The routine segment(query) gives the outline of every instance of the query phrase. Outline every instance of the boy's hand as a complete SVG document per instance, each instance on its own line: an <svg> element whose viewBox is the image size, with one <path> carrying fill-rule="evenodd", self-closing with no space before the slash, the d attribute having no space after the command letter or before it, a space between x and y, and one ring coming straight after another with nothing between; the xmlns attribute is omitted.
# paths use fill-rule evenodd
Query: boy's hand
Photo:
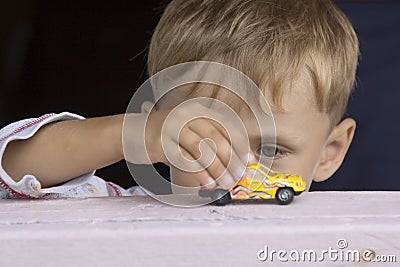
<svg viewBox="0 0 400 267"><path fill-rule="evenodd" d="M253 160L255 156L251 156L246 131L242 123L230 115L223 116L222 114L195 102L188 102L173 108L151 111L146 123L143 118L133 117L137 121L141 120L141 124L145 123L145 146L147 154L143 152L142 156L148 156L152 163L161 162L171 165L180 170L188 173L188 179L195 179L203 186L210 188L215 187L217 182L221 187L228 189L241 177L249 160ZM146 159L138 159L139 153L135 148L124 137L124 144L126 160L137 163L146 163ZM125 122L124 135L128 134L126 126L134 127L134 124ZM127 151L127 147L131 147L132 151Z"/></svg>

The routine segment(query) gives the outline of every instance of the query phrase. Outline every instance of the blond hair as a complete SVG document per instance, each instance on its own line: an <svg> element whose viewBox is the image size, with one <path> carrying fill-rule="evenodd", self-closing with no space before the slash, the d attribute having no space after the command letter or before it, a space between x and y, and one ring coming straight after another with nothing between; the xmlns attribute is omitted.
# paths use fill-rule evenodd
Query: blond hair
<svg viewBox="0 0 400 267"><path fill-rule="evenodd" d="M205 60L220 62L238 69L248 76L263 90L270 90L273 102L280 106L284 92L284 83L289 81L292 87L301 72L305 70L309 73L313 86L315 99L319 110L328 114L333 123L337 123L345 112L349 96L355 83L355 75L359 51L358 39L351 24L344 14L329 0L173 0L165 10L151 40L148 58L148 74L152 75L163 69L183 62Z"/></svg>

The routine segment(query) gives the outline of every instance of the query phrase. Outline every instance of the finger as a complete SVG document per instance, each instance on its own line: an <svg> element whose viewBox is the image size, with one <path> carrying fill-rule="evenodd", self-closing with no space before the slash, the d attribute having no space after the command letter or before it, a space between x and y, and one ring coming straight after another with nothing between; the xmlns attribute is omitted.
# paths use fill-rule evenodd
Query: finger
<svg viewBox="0 0 400 267"><path fill-rule="evenodd" d="M207 171L205 167L199 163L201 162L195 159L199 156L194 156L193 153L188 152L184 147L179 146L178 142L177 142L172 139L167 139L163 144L163 149L169 151L169 153L166 153L168 162L173 166L183 172L186 172L188 176L188 179L195 179L199 182L201 186L205 186L211 188L216 187L216 182ZM189 134L185 134L185 140L194 140L194 136L197 138L199 137L194 135L192 137Z"/></svg>
<svg viewBox="0 0 400 267"><path fill-rule="evenodd" d="M241 178L248 163L243 163L243 161L232 147L231 144L227 138L230 138L226 135L224 135L214 126L216 125L209 120L204 120L202 123L194 121L188 125L189 129L190 129L202 138L208 138L212 139L216 146L216 155L224 167L235 181ZM209 170L210 173L215 174L215 172ZM221 172L219 175L213 177L217 177L221 176ZM209 167L213 168L212 166Z"/></svg>
<svg viewBox="0 0 400 267"><path fill-rule="evenodd" d="M247 166L250 162L257 161L250 147L249 139L246 131L243 125L236 127L229 122L224 123L225 128L217 122L213 121L211 123L215 126L218 131L225 136L231 145L233 150L240 160L242 164ZM225 129L233 129L228 132ZM238 127L243 128L237 130Z"/></svg>
<svg viewBox="0 0 400 267"><path fill-rule="evenodd" d="M187 172L187 179L194 179L199 182L200 186L206 189L212 189L216 187L217 185L216 181L212 178L211 177L207 170L202 170L204 171L196 172ZM181 146L180 150L182 154L180 155L183 157L190 160L194 160L193 156L187 151L183 148ZM200 165L199 163L199 168L205 169Z"/></svg>
<svg viewBox="0 0 400 267"><path fill-rule="evenodd" d="M243 164L247 166L251 162L255 162L256 158L251 150L248 136L246 128L242 120L237 113L223 107L219 112L209 108L197 103L194 103L198 111L202 112L203 118L208 117L208 121L210 121L219 132L230 142L231 146L236 153L239 157Z"/></svg>
<svg viewBox="0 0 400 267"><path fill-rule="evenodd" d="M150 113L150 112L154 107L155 104L152 102L148 101L144 101L141 106L141 113Z"/></svg>
<svg viewBox="0 0 400 267"><path fill-rule="evenodd" d="M223 157L227 159L228 164L230 160L231 148L229 142L227 142L224 136L220 135L216 129L209 129L208 133L204 137L199 135L188 127L185 127L181 132L179 139L179 146L189 153L191 158L195 159L209 174L212 178L217 179L218 184L227 189L231 187L240 177L234 178L231 172L227 171L227 166L222 162L221 158ZM203 121L201 128L214 128L211 124ZM211 142L207 141L207 136L211 136L216 147Z"/></svg>

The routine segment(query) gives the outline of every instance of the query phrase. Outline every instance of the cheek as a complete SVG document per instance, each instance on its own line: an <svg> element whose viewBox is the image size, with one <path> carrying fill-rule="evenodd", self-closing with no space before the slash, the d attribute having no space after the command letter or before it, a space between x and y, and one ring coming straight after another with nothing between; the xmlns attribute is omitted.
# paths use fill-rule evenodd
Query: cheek
<svg viewBox="0 0 400 267"><path fill-rule="evenodd" d="M181 172L176 168L172 166L170 166L170 171L171 183L176 183L177 179L179 181L183 175L183 173Z"/></svg>
<svg viewBox="0 0 400 267"><path fill-rule="evenodd" d="M306 183L307 187L307 191L308 191L311 185L315 171L315 168L312 163L307 164L309 165L302 165L297 172L294 172L294 174L297 174L301 176Z"/></svg>
<svg viewBox="0 0 400 267"><path fill-rule="evenodd" d="M186 194L190 193L197 192L199 186L200 186L199 182L195 179L193 177L190 173L184 172L172 166L171 165L170 170L172 192L175 194Z"/></svg>
<svg viewBox="0 0 400 267"><path fill-rule="evenodd" d="M170 167L170 171L171 183L174 184L184 186L185 178L185 173L184 173L178 169L172 166Z"/></svg>
<svg viewBox="0 0 400 267"><path fill-rule="evenodd" d="M310 187L314 177L316 171L318 167L322 148L321 150L322 145L320 146L316 146L316 147L305 152L301 160L301 172L299 172L299 175L301 175L306 183L307 183L307 191L308 191Z"/></svg>
<svg viewBox="0 0 400 267"><path fill-rule="evenodd" d="M285 158L278 160L274 161L272 168L273 170L299 175L303 178L307 185L307 190L310 188L314 175L318 166L322 148L323 147L322 142L313 142L309 141L304 147L300 148L292 154L290 154Z"/></svg>

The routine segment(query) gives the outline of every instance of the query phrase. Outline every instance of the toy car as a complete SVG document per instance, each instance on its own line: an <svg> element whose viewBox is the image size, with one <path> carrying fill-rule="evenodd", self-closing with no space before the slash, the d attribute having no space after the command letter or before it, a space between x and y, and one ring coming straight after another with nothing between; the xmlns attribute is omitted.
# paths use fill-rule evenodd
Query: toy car
<svg viewBox="0 0 400 267"><path fill-rule="evenodd" d="M276 172L263 165L259 163L256 164L248 165L244 176L229 191L219 188L211 190L205 190L203 189L199 190L199 197L210 197L215 205L224 205L228 203L233 199L268 199L275 198L280 204L285 205L291 203L295 195L301 194L306 188L306 184L300 176Z"/></svg>

